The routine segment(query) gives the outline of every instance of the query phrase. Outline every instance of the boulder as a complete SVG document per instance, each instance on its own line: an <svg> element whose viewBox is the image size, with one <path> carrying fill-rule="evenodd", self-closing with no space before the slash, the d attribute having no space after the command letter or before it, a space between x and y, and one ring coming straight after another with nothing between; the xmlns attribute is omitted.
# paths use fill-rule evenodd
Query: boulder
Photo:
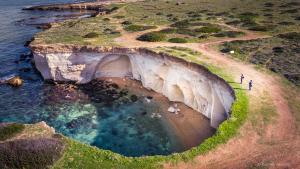
<svg viewBox="0 0 300 169"><path fill-rule="evenodd" d="M18 87L22 86L23 82L23 80L18 76L12 78L8 80L7 79L7 84L8 84L14 87Z"/></svg>

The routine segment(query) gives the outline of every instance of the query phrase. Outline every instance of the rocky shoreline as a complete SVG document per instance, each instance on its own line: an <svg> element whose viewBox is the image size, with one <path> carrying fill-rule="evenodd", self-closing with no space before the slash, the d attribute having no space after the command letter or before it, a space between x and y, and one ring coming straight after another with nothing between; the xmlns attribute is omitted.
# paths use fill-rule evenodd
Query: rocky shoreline
<svg viewBox="0 0 300 169"><path fill-rule="evenodd" d="M121 0L102 0L104 1L91 2L87 2L71 3L59 4L43 5L28 7L23 8L23 10L48 10L52 11L65 10L86 10L101 11L104 9L104 5L106 5L113 2L124 2Z"/></svg>

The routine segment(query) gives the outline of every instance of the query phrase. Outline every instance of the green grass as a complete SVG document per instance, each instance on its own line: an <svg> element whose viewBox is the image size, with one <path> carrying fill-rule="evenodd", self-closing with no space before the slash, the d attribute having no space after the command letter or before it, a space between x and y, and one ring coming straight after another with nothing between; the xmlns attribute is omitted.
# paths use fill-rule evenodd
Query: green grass
<svg viewBox="0 0 300 169"><path fill-rule="evenodd" d="M284 87L282 88L284 95L283 95L288 102L288 103L290 110L295 118L296 125L298 134L300 134L300 112L299 114L300 106L300 87L297 87L293 84L287 80L283 78L281 79L283 79L282 82L281 82Z"/></svg>
<svg viewBox="0 0 300 169"><path fill-rule="evenodd" d="M52 167L56 169L65 168L107 168L128 169L126 168L135 169L141 169L139 168L151 169L162 168L162 165L167 162L176 164L181 161L188 161L193 159L200 154L204 154L217 147L218 145L226 143L232 137L236 136L240 127L242 126L246 119L248 110L248 98L246 94L243 90L239 90L239 84L233 83L229 83L235 89L236 99L232 106L230 119L222 123L217 130L216 134L206 140L200 145L182 153L176 153L166 156L151 156L135 158L125 157L116 153L110 152L112 151L103 150L78 142L68 138L64 138L67 144L66 150L62 158ZM169 48L158 48L150 49L155 52L160 53L172 54L174 56L185 60L189 62L193 62L204 65L207 69L228 81L232 81L232 77L216 66L205 64L197 59L200 55L202 58L201 53L186 48L173 47Z"/></svg>
<svg viewBox="0 0 300 169"><path fill-rule="evenodd" d="M145 31L146 30L158 28L155 26L151 26L137 25L131 24L133 25L126 26L125 29L126 31L131 32Z"/></svg>
<svg viewBox="0 0 300 169"><path fill-rule="evenodd" d="M61 157L64 147L64 143L58 138L38 138L34 139L18 139L10 141L5 142L0 144L0 160L1 168L6 169L33 169L48 168L53 165L53 163Z"/></svg>
<svg viewBox="0 0 300 169"><path fill-rule="evenodd" d="M23 131L25 127L23 124L10 124L4 127L0 128L0 141L3 141L13 137L17 134Z"/></svg>
<svg viewBox="0 0 300 169"><path fill-rule="evenodd" d="M252 112L256 112L254 113L250 113L248 118L252 126L255 130L260 136L264 136L266 134L264 129L270 124L275 122L275 119L277 116L278 115L276 111L275 106L272 101L269 94L266 92L264 92L263 96L260 97L252 101L253 103L254 101L253 105L255 105Z"/></svg>
<svg viewBox="0 0 300 169"><path fill-rule="evenodd" d="M187 43L188 41L186 39L182 38L172 38L168 40L169 42L174 43Z"/></svg>
<svg viewBox="0 0 300 169"><path fill-rule="evenodd" d="M204 33L217 33L221 31L221 29L217 27L211 27L206 26L202 27L194 30L197 32Z"/></svg>
<svg viewBox="0 0 300 169"><path fill-rule="evenodd" d="M107 21L103 21L103 17L92 18L80 19L71 20L60 23L56 23L52 28L43 32L36 34L34 44L58 44L56 43L64 44L87 45L95 45L110 46L114 44L113 39L119 37L120 33L116 29L116 25Z"/></svg>
<svg viewBox="0 0 300 169"><path fill-rule="evenodd" d="M167 38L166 37L164 34L157 32L149 32L151 33L146 33L137 38L137 40L151 42L156 42L163 41Z"/></svg>

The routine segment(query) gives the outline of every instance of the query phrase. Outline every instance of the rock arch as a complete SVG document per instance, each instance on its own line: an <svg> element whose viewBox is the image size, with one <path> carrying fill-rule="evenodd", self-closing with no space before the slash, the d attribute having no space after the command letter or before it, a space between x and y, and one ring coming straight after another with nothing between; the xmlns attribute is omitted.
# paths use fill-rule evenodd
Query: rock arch
<svg viewBox="0 0 300 169"><path fill-rule="evenodd" d="M168 91L169 97L171 101L184 102L184 96L183 92L179 86L177 85L172 85L169 89L169 93Z"/></svg>
<svg viewBox="0 0 300 169"><path fill-rule="evenodd" d="M128 77L128 76L132 77L132 67L130 59L127 55L107 55L102 58L97 66L94 74L94 78L107 77Z"/></svg>

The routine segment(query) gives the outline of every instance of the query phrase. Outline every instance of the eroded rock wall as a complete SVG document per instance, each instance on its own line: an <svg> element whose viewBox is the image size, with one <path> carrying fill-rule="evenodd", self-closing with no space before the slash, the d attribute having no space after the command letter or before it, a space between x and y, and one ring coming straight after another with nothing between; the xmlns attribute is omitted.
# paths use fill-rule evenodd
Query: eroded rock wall
<svg viewBox="0 0 300 169"><path fill-rule="evenodd" d="M34 51L34 57L37 69L40 71L45 79L52 79L56 81L75 81L79 83L86 83L95 78L106 77L129 77L141 81L144 87L151 89L164 95L171 101L182 102L206 116L211 120L211 126L215 128L228 117L228 113L234 100L234 95L233 91L225 81L210 72L202 66L187 62L178 58L152 52L145 49L139 49L134 51L105 51L101 52L97 51L72 51L64 52Z"/></svg>

